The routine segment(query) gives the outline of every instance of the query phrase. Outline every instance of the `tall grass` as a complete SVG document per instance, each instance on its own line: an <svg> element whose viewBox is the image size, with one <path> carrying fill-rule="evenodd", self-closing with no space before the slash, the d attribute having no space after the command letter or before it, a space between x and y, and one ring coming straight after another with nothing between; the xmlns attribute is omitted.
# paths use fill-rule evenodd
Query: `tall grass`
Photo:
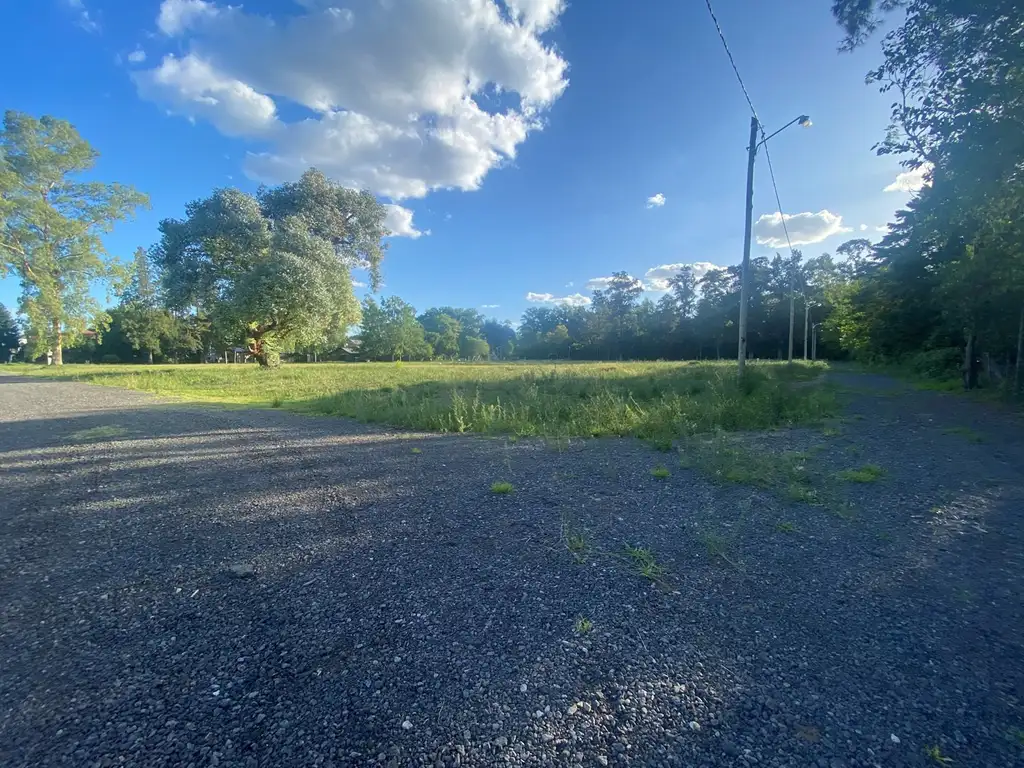
<svg viewBox="0 0 1024 768"><path fill-rule="evenodd" d="M819 365L751 364L742 385L736 379L734 365L707 363L456 364L379 364L296 364L269 371L243 365L119 366L66 366L61 370L43 367L23 368L23 372L145 391L190 400L280 407L301 412L352 417L359 420L443 432L473 432L547 436L632 436L657 439L718 430L762 429L791 424L817 422L835 413L837 406L832 388L813 382L825 370Z"/></svg>

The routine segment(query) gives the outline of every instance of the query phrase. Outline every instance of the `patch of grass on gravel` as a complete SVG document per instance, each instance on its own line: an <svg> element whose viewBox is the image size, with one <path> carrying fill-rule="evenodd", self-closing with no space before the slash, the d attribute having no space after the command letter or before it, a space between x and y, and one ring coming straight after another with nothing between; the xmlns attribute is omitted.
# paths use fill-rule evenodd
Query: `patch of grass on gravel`
<svg viewBox="0 0 1024 768"><path fill-rule="evenodd" d="M593 622L588 618L584 616L578 616L574 623L573 629L576 634L582 636L589 634L593 629Z"/></svg>
<svg viewBox="0 0 1024 768"><path fill-rule="evenodd" d="M417 447L413 447L410 452L417 455L422 453L421 449Z"/></svg>
<svg viewBox="0 0 1024 768"><path fill-rule="evenodd" d="M803 497L813 495L814 485L807 454L790 452L777 454L761 450L753 450L730 436L720 434L711 439L695 439L688 442L681 453L681 466L700 469L719 482L749 485L771 490L787 490L791 496Z"/></svg>
<svg viewBox="0 0 1024 768"><path fill-rule="evenodd" d="M80 430L73 433L69 436L69 440L81 442L95 440L111 439L123 436L127 434L127 430L121 427L114 425L106 425Z"/></svg>
<svg viewBox="0 0 1024 768"><path fill-rule="evenodd" d="M736 562L729 556L730 541L726 536L712 532L704 532L700 534L699 538L710 558L720 558L724 561L733 566L738 567Z"/></svg>
<svg viewBox="0 0 1024 768"><path fill-rule="evenodd" d="M835 478L814 469L814 456L819 450L818 446L806 451L777 453L746 444L743 437L720 433L709 439L697 437L689 439L681 451L680 464L685 467L697 469L719 483L754 486L770 492L780 498L827 508L839 516L848 517L851 509L838 496Z"/></svg>
<svg viewBox="0 0 1024 768"><path fill-rule="evenodd" d="M836 475L839 479L847 482L860 483L870 483L875 482L881 479L886 475L886 471L881 467L875 464L866 464L861 467L841 471Z"/></svg>
<svg viewBox="0 0 1024 768"><path fill-rule="evenodd" d="M925 747L925 754L932 763L943 766L947 766L952 764L953 760L943 754L939 746L935 745Z"/></svg>
<svg viewBox="0 0 1024 768"><path fill-rule="evenodd" d="M666 479L670 477L670 473L669 469L663 466L657 466L651 470L651 474L654 478L659 479Z"/></svg>
<svg viewBox="0 0 1024 768"><path fill-rule="evenodd" d="M786 521L781 521L775 525L775 530L782 533L793 534L798 533L798 528L794 523Z"/></svg>
<svg viewBox="0 0 1024 768"><path fill-rule="evenodd" d="M492 484L490 489L492 493L499 494L511 494L514 489L513 485L511 483L504 481L497 481Z"/></svg>
<svg viewBox="0 0 1024 768"><path fill-rule="evenodd" d="M969 427L955 427L944 430L943 434L954 435L959 435L969 442L979 444L984 442L984 437Z"/></svg>
<svg viewBox="0 0 1024 768"><path fill-rule="evenodd" d="M267 371L252 365L117 365L17 366L18 373L127 388L186 400L281 408L300 412L350 417L364 421L443 432L474 432L553 437L632 436L650 440L660 447L670 445L673 438L718 430L747 430L816 423L835 415L839 406L835 388L821 382L824 364L758 363L750 364L742 383L737 380L732 362L658 362L650 363L522 363L500 364L429 363L357 363L289 364Z"/></svg>
<svg viewBox="0 0 1024 768"><path fill-rule="evenodd" d="M664 566L658 563L653 553L649 548L643 547L637 547L627 544L625 547L626 555L632 563L636 571L642 576L652 581L658 581L663 578L666 572Z"/></svg>

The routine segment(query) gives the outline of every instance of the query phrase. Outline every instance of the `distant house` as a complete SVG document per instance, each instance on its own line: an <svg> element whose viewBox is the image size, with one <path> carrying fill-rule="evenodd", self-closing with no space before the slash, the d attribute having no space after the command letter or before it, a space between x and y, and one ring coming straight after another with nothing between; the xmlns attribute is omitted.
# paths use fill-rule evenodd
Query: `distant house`
<svg viewBox="0 0 1024 768"><path fill-rule="evenodd" d="M362 343L360 339L353 338L346 341L346 343L337 351L338 359L342 361L355 362L363 361L362 350Z"/></svg>

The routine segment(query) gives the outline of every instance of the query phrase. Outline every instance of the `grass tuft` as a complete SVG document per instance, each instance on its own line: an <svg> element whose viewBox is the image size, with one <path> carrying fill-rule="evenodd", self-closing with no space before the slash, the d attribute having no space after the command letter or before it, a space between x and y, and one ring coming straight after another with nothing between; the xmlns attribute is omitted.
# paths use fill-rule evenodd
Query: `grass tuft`
<svg viewBox="0 0 1024 768"><path fill-rule="evenodd" d="M87 441L94 440L111 439L123 436L127 434L127 430L117 425L110 425L108 426L101 426L80 430L73 433L68 437L73 441Z"/></svg>
<svg viewBox="0 0 1024 768"><path fill-rule="evenodd" d="M952 435L959 435L969 442L979 444L984 442L984 437L969 427L953 427L943 431L943 434Z"/></svg>
<svg viewBox="0 0 1024 768"><path fill-rule="evenodd" d="M665 567L658 563L650 548L636 547L626 544L625 547L626 554L639 574L652 581L659 581L665 574Z"/></svg>
<svg viewBox="0 0 1024 768"><path fill-rule="evenodd" d="M666 479L670 477L670 473L669 469L663 466L657 466L651 470L651 474L654 478L659 479Z"/></svg>
<svg viewBox="0 0 1024 768"><path fill-rule="evenodd" d="M875 482L881 479L886 475L886 471L881 467L875 464L866 464L859 468L849 469L838 472L837 477L841 480L856 483L870 483Z"/></svg>
<svg viewBox="0 0 1024 768"><path fill-rule="evenodd" d="M511 483L504 481L497 481L492 484L490 489L492 493L499 494L510 494L513 492L514 488Z"/></svg>
<svg viewBox="0 0 1024 768"><path fill-rule="evenodd" d="M575 634L582 636L589 634L593 629L593 622L584 616L578 616L575 621L573 627Z"/></svg>
<svg viewBox="0 0 1024 768"><path fill-rule="evenodd" d="M421 449L417 447L413 447L410 452L413 454L417 454L417 455L422 453Z"/></svg>
<svg viewBox="0 0 1024 768"><path fill-rule="evenodd" d="M947 766L953 763L952 759L942 754L940 747L936 745L925 747L925 755L933 762L938 765Z"/></svg>
<svg viewBox="0 0 1024 768"><path fill-rule="evenodd" d="M782 533L793 534L798 533L798 528L793 522L783 521L775 524L775 530Z"/></svg>

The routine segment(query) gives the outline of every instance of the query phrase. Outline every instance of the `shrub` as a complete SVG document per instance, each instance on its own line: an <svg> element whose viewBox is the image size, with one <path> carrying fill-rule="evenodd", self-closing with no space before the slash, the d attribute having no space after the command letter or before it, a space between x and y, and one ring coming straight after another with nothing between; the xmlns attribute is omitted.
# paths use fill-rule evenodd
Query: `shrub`
<svg viewBox="0 0 1024 768"><path fill-rule="evenodd" d="M955 347L928 350L909 357L908 364L911 371L916 375L928 378L942 379L959 376L963 362L963 351Z"/></svg>

